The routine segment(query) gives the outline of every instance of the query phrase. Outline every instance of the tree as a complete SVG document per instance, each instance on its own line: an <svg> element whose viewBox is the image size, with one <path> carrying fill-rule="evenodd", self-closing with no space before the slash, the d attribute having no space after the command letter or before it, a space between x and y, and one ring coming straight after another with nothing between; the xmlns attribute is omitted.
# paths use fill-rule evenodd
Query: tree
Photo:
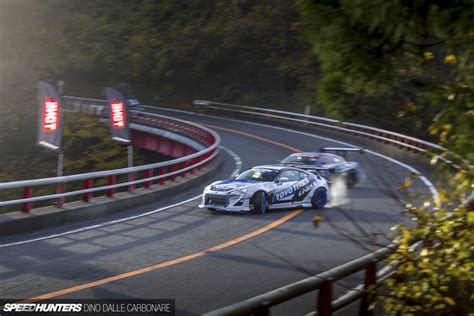
<svg viewBox="0 0 474 316"><path fill-rule="evenodd" d="M433 138L447 148L446 152L435 154L432 163L440 167L437 175L443 184L438 201L427 201L420 207L417 202L407 205L406 212L417 221L413 227L401 226L396 227L397 236L395 240L401 245L390 258L390 264L395 267L395 276L386 280L387 292L379 299L388 315L441 314L464 315L474 310L472 295L474 288L474 205L473 201L474 95L473 64L474 42L474 1L444 1L320 0L299 0L298 4L306 29L306 37L312 43L314 51L321 61L323 75L319 87L320 101L330 114L343 118L357 118L368 109L376 113L383 96L383 110L389 113L382 116L404 125L411 116L416 127L429 128ZM454 164L447 165L440 161L440 155L450 159ZM421 240L419 248L410 247L412 240Z"/></svg>
<svg viewBox="0 0 474 316"><path fill-rule="evenodd" d="M473 2L469 0L463 1L422 0L418 1L347 0L297 0L298 5L305 28L305 35L322 64L323 76L318 85L319 101L331 116L362 122L377 121L374 117L378 117L381 124L416 135L423 136L418 130L426 131L436 113L440 110L435 103L430 103L427 92L453 79L453 69L450 64L445 63L444 56L456 52L460 64L469 62L472 58L473 26Z"/></svg>

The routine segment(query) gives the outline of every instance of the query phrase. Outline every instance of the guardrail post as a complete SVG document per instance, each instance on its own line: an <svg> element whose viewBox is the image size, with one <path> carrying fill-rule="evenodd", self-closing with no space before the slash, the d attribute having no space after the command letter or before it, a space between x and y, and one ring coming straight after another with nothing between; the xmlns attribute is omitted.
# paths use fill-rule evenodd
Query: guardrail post
<svg viewBox="0 0 474 316"><path fill-rule="evenodd" d="M145 170L144 174L145 178L151 178L153 175L153 169L147 169L149 170ZM152 181L148 181L144 183L144 187L146 188L150 188L151 184L152 186Z"/></svg>
<svg viewBox="0 0 474 316"><path fill-rule="evenodd" d="M196 158L194 158L190 160L190 164L188 165L193 166L196 162ZM191 174L193 174L196 169L195 167L194 167L190 169L189 172Z"/></svg>
<svg viewBox="0 0 474 316"><path fill-rule="evenodd" d="M166 173L166 167L160 167L159 170L159 175L162 175ZM165 177L159 179L159 184L162 185L164 184L166 180Z"/></svg>
<svg viewBox="0 0 474 316"><path fill-rule="evenodd" d="M32 187L30 186L23 188L23 197L24 199L33 197L32 196ZM22 208L22 212L28 213L32 208L32 203L30 202L24 202Z"/></svg>
<svg viewBox="0 0 474 316"><path fill-rule="evenodd" d="M260 303L254 314L256 316L268 316L270 315L270 311L269 311L271 306L269 301L265 301L261 303Z"/></svg>
<svg viewBox="0 0 474 316"><path fill-rule="evenodd" d="M203 158L202 154L200 157L199 155L196 159L196 163L200 163L203 159ZM200 165L196 167L196 170L200 171L198 170L201 170L202 166L202 165Z"/></svg>
<svg viewBox="0 0 474 316"><path fill-rule="evenodd" d="M332 309L331 305L332 299L332 285L333 279L329 278L325 280L319 290L316 313L317 312L318 316L330 316L332 313Z"/></svg>
<svg viewBox="0 0 474 316"><path fill-rule="evenodd" d="M182 162L180 167L182 168L180 169L185 169L187 167L188 163L189 162L185 161L183 162ZM185 171L181 174L180 175L181 177L185 177L187 172Z"/></svg>
<svg viewBox="0 0 474 316"><path fill-rule="evenodd" d="M130 172L128 175L128 181L130 182L134 181L136 177L136 173L134 172ZM135 190L135 184L130 184L128 187L128 191L130 192L134 192Z"/></svg>
<svg viewBox="0 0 474 316"><path fill-rule="evenodd" d="M178 166L177 164L173 164L171 167L171 172L174 172L178 170ZM175 174L171 176L171 180L175 181L177 176L176 174Z"/></svg>
<svg viewBox="0 0 474 316"><path fill-rule="evenodd" d="M201 162L207 159L211 153L212 152L204 154L201 157ZM202 163L200 167L201 168L205 168L207 164L207 162L203 163Z"/></svg>
<svg viewBox="0 0 474 316"><path fill-rule="evenodd" d="M63 183L58 183L56 187L56 192L57 194L61 194L65 192L65 184ZM62 207L65 202L65 198L63 197L61 197L56 201L55 206L60 207Z"/></svg>
<svg viewBox="0 0 474 316"><path fill-rule="evenodd" d="M114 175L112 175L108 177L108 185L115 185L116 183L116 176ZM107 191L107 196L109 197L113 197L115 193L115 188L109 188Z"/></svg>
<svg viewBox="0 0 474 316"><path fill-rule="evenodd" d="M83 188L85 189L89 189L93 187L93 179L85 179L84 182ZM92 197L92 192L87 192L83 194L82 199L85 202L90 202L90 201Z"/></svg>
<svg viewBox="0 0 474 316"><path fill-rule="evenodd" d="M374 301L375 293L373 293L375 282L376 284L376 261L372 261L368 266L365 272L364 292L362 296L362 302L361 300L359 315L362 316L372 316L374 311L369 311L369 307Z"/></svg>

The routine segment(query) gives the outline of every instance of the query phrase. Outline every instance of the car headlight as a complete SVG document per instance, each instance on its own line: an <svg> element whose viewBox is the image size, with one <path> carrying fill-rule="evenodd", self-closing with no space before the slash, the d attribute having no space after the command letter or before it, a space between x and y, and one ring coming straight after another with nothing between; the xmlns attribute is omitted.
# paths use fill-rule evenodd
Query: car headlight
<svg viewBox="0 0 474 316"><path fill-rule="evenodd" d="M204 192L213 191L214 191L214 186L210 185L210 186L205 187Z"/></svg>
<svg viewBox="0 0 474 316"><path fill-rule="evenodd" d="M229 193L233 194L240 195L247 193L248 189L239 189L235 190Z"/></svg>

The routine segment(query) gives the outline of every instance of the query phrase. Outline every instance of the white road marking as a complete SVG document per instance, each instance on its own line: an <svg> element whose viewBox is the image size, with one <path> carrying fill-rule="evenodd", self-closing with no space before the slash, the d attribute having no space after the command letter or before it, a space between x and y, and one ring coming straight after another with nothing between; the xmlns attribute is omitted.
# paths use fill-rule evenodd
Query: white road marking
<svg viewBox="0 0 474 316"><path fill-rule="evenodd" d="M174 207L190 202L201 197L201 194L190 199L152 211L129 217L77 229L57 234L16 242L4 244L0 244L0 248L24 244L62 236L93 229L118 223L150 215ZM246 121L224 118L215 116L180 110L145 106L147 107L189 114L207 117L248 124L270 128L289 132L320 139L332 142L351 147L358 147L346 142L340 141L327 137L319 136L304 132L258 123ZM412 172L420 175L420 179L429 189L433 197L434 201L438 201L439 194L436 188L429 179L424 176L416 169L406 164L395 159L373 151L365 149L366 152L387 160L404 168ZM221 146L221 148L229 154L234 160L236 164L236 167L232 173L231 177L240 172L242 162L240 158L236 153L225 147Z"/></svg>
<svg viewBox="0 0 474 316"><path fill-rule="evenodd" d="M202 196L198 195L189 199L170 205L151 211L145 213L132 216L102 223L94 225L84 227L68 231L61 233L50 235L37 238L4 244L0 244L0 248L24 244L63 236L67 235L81 232L115 224L127 221L146 216L160 212L173 207L179 206L199 198Z"/></svg>
<svg viewBox="0 0 474 316"><path fill-rule="evenodd" d="M202 194L183 201L154 210L140 214L98 224L79 228L56 234L49 235L32 239L31 239L3 244L0 244L0 248L13 246L25 244L68 235L99 228L143 217L147 216L178 206L182 205L197 199L201 198ZM220 148L227 152L235 161L235 168L232 173L231 177L240 172L242 165L242 161L240 157L234 152L226 147L220 146Z"/></svg>
<svg viewBox="0 0 474 316"><path fill-rule="evenodd" d="M234 152L226 147L220 146L224 151L225 151L234 159L236 167L235 168L230 177L232 178L235 176L239 173L240 173L242 166L242 161L240 157Z"/></svg>
<svg viewBox="0 0 474 316"><path fill-rule="evenodd" d="M216 116L194 113L195 114L206 117L215 118L241 123L245 123L253 125L265 127L299 134L332 142L347 146L352 147L358 148L359 147L349 143L341 141L326 137L314 135L309 133L294 130L286 128L273 126L259 123L252 122L233 119L224 118ZM379 157L385 159L406 169L414 173L418 174L421 181L427 186L431 193L434 201L437 203L439 195L439 193L436 188L433 184L429 179L422 175L422 173L415 168L395 159L376 152L371 150L365 149L365 152Z"/></svg>
<svg viewBox="0 0 474 316"><path fill-rule="evenodd" d="M184 113L194 115L197 113L189 111L175 109L171 109L163 107L156 106L140 105L140 107L148 108L149 109L153 109L164 110L176 112L180 113Z"/></svg>
<svg viewBox="0 0 474 316"><path fill-rule="evenodd" d="M264 124L252 122L233 119L224 118L216 116L187 111L180 110L160 107L154 107L146 106L149 108L154 108L162 110L170 111L213 118L216 118L240 123L244 123L276 129L299 134L328 141L334 142L343 145L351 147L359 148L360 147L349 143L341 141L326 137L314 135L309 133ZM369 153L383 159L385 159L406 169L412 172L420 175L419 178L429 189L435 203L435 205L439 205L439 193L436 188L430 180L424 176L415 168L395 159L376 152L371 150L365 149L365 152Z"/></svg>

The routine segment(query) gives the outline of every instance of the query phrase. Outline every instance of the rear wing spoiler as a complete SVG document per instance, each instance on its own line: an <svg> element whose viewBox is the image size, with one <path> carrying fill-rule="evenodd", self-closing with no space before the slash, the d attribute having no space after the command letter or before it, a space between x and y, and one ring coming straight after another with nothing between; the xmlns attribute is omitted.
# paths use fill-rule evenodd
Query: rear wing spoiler
<svg viewBox="0 0 474 316"><path fill-rule="evenodd" d="M364 148L356 147L336 148L338 147L323 147L319 149L321 150L319 151L327 153L328 152L355 152L362 153L365 151Z"/></svg>

